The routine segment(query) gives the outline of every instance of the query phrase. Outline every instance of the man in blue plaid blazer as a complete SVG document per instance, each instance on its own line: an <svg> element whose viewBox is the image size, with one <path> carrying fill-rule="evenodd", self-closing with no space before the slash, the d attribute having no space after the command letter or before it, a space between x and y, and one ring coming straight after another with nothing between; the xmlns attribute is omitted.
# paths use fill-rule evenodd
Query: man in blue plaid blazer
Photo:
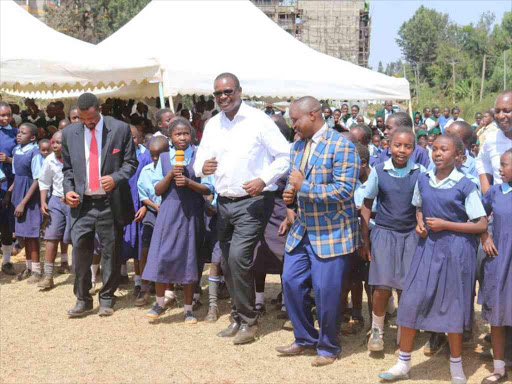
<svg viewBox="0 0 512 384"><path fill-rule="evenodd" d="M360 244L358 217L353 197L359 174L360 161L355 146L336 131L329 129L323 120L320 103L314 97L304 97L291 104L290 113L293 127L301 139L295 142L291 150L291 170L287 187L283 195L286 204L295 202L298 208L297 215L287 239L282 280L286 308L294 329L295 342L290 345L276 348L281 354L290 355L302 354L306 349L316 348L318 356L312 363L313 367L332 364L341 352L337 329L340 318L340 301L344 272L348 269L349 255L356 251ZM320 332L315 329L311 311L312 302L310 294L311 282L314 292Z"/></svg>

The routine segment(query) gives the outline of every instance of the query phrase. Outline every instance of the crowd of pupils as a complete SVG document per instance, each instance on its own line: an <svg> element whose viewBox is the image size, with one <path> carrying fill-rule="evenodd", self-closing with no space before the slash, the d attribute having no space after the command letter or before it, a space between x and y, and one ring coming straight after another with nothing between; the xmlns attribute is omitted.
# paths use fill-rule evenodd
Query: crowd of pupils
<svg viewBox="0 0 512 384"><path fill-rule="evenodd" d="M400 347L398 364L379 376L384 380L407 379L409 375L411 354L417 329L433 331L423 353L431 356L448 341L451 350L450 367L453 383L465 383L461 357L463 342L471 338L474 311L476 262L479 242L488 256L483 267L488 275L512 258L512 237L510 220L512 205L512 149L502 154L500 173L505 187L495 186L482 196L474 163L479 147L490 133L499 129L494 119L494 110L476 114L474 124L465 123L458 108L426 108L412 119L405 113L392 111L387 101L384 109L371 120L361 114L358 105L333 110L327 104L322 107L325 122L355 144L361 160L359 182L354 197L359 212L363 245L354 259L342 296L342 334L356 334L365 328L362 307L365 290L370 314L368 350L374 352L384 351L385 321L396 314L392 290L397 291L399 299L401 333L396 337ZM217 300L227 297L215 233L215 187L212 179L196 181L164 168L159 160L162 153L183 150L186 158L190 157L194 146L199 144L204 124L217 113L213 101L201 98L190 111L181 107L176 115L169 109L150 110L145 104L109 99L102 107L102 113L130 123L140 168L130 181L137 215L134 222L124 230L122 284L129 284L126 263L131 256L134 260L134 304L141 307L150 304L152 294L156 294L156 302L146 315L154 322L177 303L176 289L184 289L185 323L197 323L194 311L201 306L198 280L206 262L210 262L207 322L215 322L218 317ZM9 257L26 248L26 268L17 272L19 280L27 279L43 290L54 288L55 260L60 257L59 273L70 273L66 247L70 242L68 222L69 209L62 203L61 129L79 120L77 108L72 108L66 119L63 102L51 102L43 113L32 100L27 100L24 112L16 105L0 102L0 135L0 161L12 165L14 181L2 194L4 210L12 203L12 217L2 221L2 271L7 274L16 273ZM485 383L501 381L505 378L504 326L512 326L511 297L496 288L496 282L481 277L479 298L482 304L482 318L491 323L495 373ZM266 274L281 274L286 231L291 225L277 198L271 228L256 251L256 309L262 316L266 311L264 292ZM165 278L165 242L153 247L152 234L158 232L159 238L170 234L165 217L182 214L184 207L200 206L203 211L188 216L202 232L196 234L198 247L191 255L176 254L171 278ZM286 115L285 109L270 113L271 107L265 109L289 141L293 141L291 131L282 115ZM98 241L92 268L91 291L95 292L101 249ZM188 188L188 193L180 205L168 198L174 186ZM281 294L271 301L281 312L278 318L288 319ZM9 130L16 131L16 145L8 153L5 142ZM44 236L46 247L43 271L40 260L40 236ZM11 222L17 241L14 246L5 234ZM418 147L423 147L428 157L412 162ZM451 231L442 246L434 240L442 231ZM497 283L509 288L511 276L502 276ZM493 215L492 235L486 233L488 218ZM422 248L425 257L413 258L417 246ZM433 308L444 315L437 317L425 316ZM4 187L10 175L0 172ZM416 294L400 295L405 287ZM429 280L426 271L435 276L436 281Z"/></svg>

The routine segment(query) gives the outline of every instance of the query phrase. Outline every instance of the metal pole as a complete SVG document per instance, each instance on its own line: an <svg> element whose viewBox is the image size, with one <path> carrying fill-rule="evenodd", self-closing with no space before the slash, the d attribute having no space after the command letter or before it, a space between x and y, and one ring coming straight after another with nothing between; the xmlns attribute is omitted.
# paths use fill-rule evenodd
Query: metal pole
<svg viewBox="0 0 512 384"><path fill-rule="evenodd" d="M163 82L159 82L159 92L160 104L160 108L163 109L165 108L165 102L164 91Z"/></svg>
<svg viewBox="0 0 512 384"><path fill-rule="evenodd" d="M506 51L504 51L504 92L507 88L506 87Z"/></svg>
<svg viewBox="0 0 512 384"><path fill-rule="evenodd" d="M169 106L172 112L175 113L174 105L172 96L170 96L168 97L169 101Z"/></svg>
<svg viewBox="0 0 512 384"><path fill-rule="evenodd" d="M412 121L414 121L411 98L409 98L408 103L410 116ZM403 67L404 77L407 81L405 65L403 63L401 59L402 68ZM413 129L414 131L414 126Z"/></svg>

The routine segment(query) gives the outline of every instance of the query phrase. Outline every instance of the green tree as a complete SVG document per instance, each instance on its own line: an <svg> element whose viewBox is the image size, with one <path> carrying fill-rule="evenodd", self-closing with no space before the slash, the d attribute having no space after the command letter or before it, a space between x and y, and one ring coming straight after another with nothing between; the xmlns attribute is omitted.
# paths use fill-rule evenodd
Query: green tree
<svg viewBox="0 0 512 384"><path fill-rule="evenodd" d="M130 20L148 4L152 0L68 0L62 2L60 7L54 9L50 8L46 8L46 21L49 26L57 30L76 38L95 44L100 42L119 29Z"/></svg>
<svg viewBox="0 0 512 384"><path fill-rule="evenodd" d="M384 68L382 62L383 61L379 61L378 66L378 72L380 73L384 73Z"/></svg>
<svg viewBox="0 0 512 384"><path fill-rule="evenodd" d="M507 88L512 88L512 49L509 49L501 54L498 59L494 68L493 72L488 81L486 88L488 92L500 92L504 90L504 71L506 71L506 84ZM506 53L506 69L504 66L504 56Z"/></svg>
<svg viewBox="0 0 512 384"><path fill-rule="evenodd" d="M398 33L398 37L396 41L405 57L406 61L419 66L420 76L423 77L427 75L427 66L436 60L438 54L438 50L442 43L448 40L450 23L448 15L421 6L415 13L411 19L403 23Z"/></svg>

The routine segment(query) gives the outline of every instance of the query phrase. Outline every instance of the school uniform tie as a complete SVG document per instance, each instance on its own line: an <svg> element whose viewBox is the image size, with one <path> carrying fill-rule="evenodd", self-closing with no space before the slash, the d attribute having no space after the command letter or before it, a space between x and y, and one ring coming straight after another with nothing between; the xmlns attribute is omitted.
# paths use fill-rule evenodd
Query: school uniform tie
<svg viewBox="0 0 512 384"><path fill-rule="evenodd" d="M98 153L98 148L97 141L95 135L95 129L90 130L91 134L91 140L89 150L89 188L93 193L99 189L99 176Z"/></svg>
<svg viewBox="0 0 512 384"><path fill-rule="evenodd" d="M311 145L312 139L307 139L305 147L304 146L303 156L301 160L300 168L300 172L304 175L305 175L305 170L308 163L311 149Z"/></svg>

